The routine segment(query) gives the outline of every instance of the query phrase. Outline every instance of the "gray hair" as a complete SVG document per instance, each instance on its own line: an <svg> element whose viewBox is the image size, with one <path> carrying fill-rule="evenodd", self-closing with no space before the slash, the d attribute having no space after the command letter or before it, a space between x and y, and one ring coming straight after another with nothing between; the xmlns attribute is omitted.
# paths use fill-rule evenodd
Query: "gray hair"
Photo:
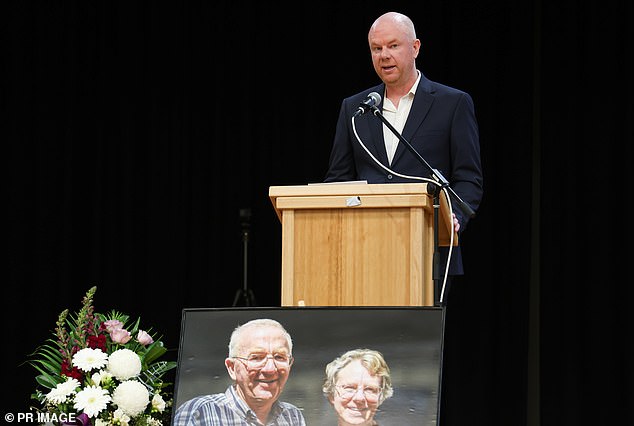
<svg viewBox="0 0 634 426"><path fill-rule="evenodd" d="M287 341L289 352L292 356L292 351L293 345L291 336L282 325L278 321L271 319L256 319L250 321L235 328L231 335L230 341L228 346L229 352L229 358L238 356L238 351L241 340L242 332L247 329L258 328L271 328L269 327L277 328L282 331Z"/></svg>
<svg viewBox="0 0 634 426"><path fill-rule="evenodd" d="M355 349L347 352L327 364L325 371L326 375L322 389L323 392L326 397L333 397L334 395L338 374L342 369L355 360L359 360L362 364L372 375L377 376L381 379L381 395L379 403L381 403L393 395L393 389L390 374L390 370L383 356L379 351L368 349Z"/></svg>

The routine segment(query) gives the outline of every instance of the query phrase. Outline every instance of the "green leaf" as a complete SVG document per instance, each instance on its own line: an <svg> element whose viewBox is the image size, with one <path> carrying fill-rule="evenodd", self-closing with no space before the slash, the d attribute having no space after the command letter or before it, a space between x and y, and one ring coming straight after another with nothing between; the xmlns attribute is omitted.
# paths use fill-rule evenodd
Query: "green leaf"
<svg viewBox="0 0 634 426"><path fill-rule="evenodd" d="M52 376L48 374L43 374L36 376L35 380L39 384L48 389L52 389L56 387L58 384L63 382L63 381L54 376Z"/></svg>
<svg viewBox="0 0 634 426"><path fill-rule="evenodd" d="M59 375L61 370L57 364L53 364L49 363L43 360L34 360L29 362L35 369L44 374L52 374Z"/></svg>
<svg viewBox="0 0 634 426"><path fill-rule="evenodd" d="M143 357L143 362L146 366L150 364L157 359L167 352L167 350L161 341L156 341L147 347L147 351Z"/></svg>
<svg viewBox="0 0 634 426"><path fill-rule="evenodd" d="M140 318L137 318L136 322L132 325L128 325L126 329L133 335L137 335L136 334L138 331L140 323Z"/></svg>
<svg viewBox="0 0 634 426"><path fill-rule="evenodd" d="M42 373L47 374L59 374L61 370L62 357L57 349L45 344L39 347L33 355L34 359L29 360L28 363Z"/></svg>

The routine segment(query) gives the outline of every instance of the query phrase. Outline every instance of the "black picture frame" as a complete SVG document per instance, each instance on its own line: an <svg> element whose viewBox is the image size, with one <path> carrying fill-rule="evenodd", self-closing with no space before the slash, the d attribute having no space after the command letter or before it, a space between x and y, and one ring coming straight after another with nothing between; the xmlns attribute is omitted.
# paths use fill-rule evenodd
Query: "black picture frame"
<svg viewBox="0 0 634 426"><path fill-rule="evenodd" d="M292 403L303 411L307 425L336 425L336 418L333 408L321 391L327 363L350 349L367 348L380 351L389 365L395 394L381 405L375 417L379 424L389 424L430 426L438 423L440 384L442 369L442 341L444 322L444 311L437 307L301 307L247 308L195 308L183 310L173 410L194 396L224 392L231 382L224 364L232 331L239 325L256 318L270 318L279 321L292 336L294 363L287 383L280 400Z"/></svg>

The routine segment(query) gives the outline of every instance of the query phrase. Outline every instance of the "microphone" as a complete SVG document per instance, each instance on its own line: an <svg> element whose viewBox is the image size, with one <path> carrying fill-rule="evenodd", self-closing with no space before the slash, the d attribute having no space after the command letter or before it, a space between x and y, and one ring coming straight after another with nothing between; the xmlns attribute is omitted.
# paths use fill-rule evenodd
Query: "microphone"
<svg viewBox="0 0 634 426"><path fill-rule="evenodd" d="M375 92L370 92L364 101L360 103L358 108L356 112L354 113L353 117L356 117L365 113L377 105L381 103L381 96Z"/></svg>

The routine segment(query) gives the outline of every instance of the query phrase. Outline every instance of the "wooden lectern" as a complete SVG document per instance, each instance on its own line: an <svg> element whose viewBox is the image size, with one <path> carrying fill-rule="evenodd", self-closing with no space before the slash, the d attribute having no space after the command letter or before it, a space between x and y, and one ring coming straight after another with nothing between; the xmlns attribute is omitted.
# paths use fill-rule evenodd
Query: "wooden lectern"
<svg viewBox="0 0 634 426"><path fill-rule="evenodd" d="M432 267L434 238L433 233L433 200L426 183L386 184L344 183L331 183L297 186L270 186L269 195L282 226L281 306L434 306ZM439 245L449 245L453 229L446 201L443 194L439 217ZM457 236L454 232L454 245L457 245Z"/></svg>

